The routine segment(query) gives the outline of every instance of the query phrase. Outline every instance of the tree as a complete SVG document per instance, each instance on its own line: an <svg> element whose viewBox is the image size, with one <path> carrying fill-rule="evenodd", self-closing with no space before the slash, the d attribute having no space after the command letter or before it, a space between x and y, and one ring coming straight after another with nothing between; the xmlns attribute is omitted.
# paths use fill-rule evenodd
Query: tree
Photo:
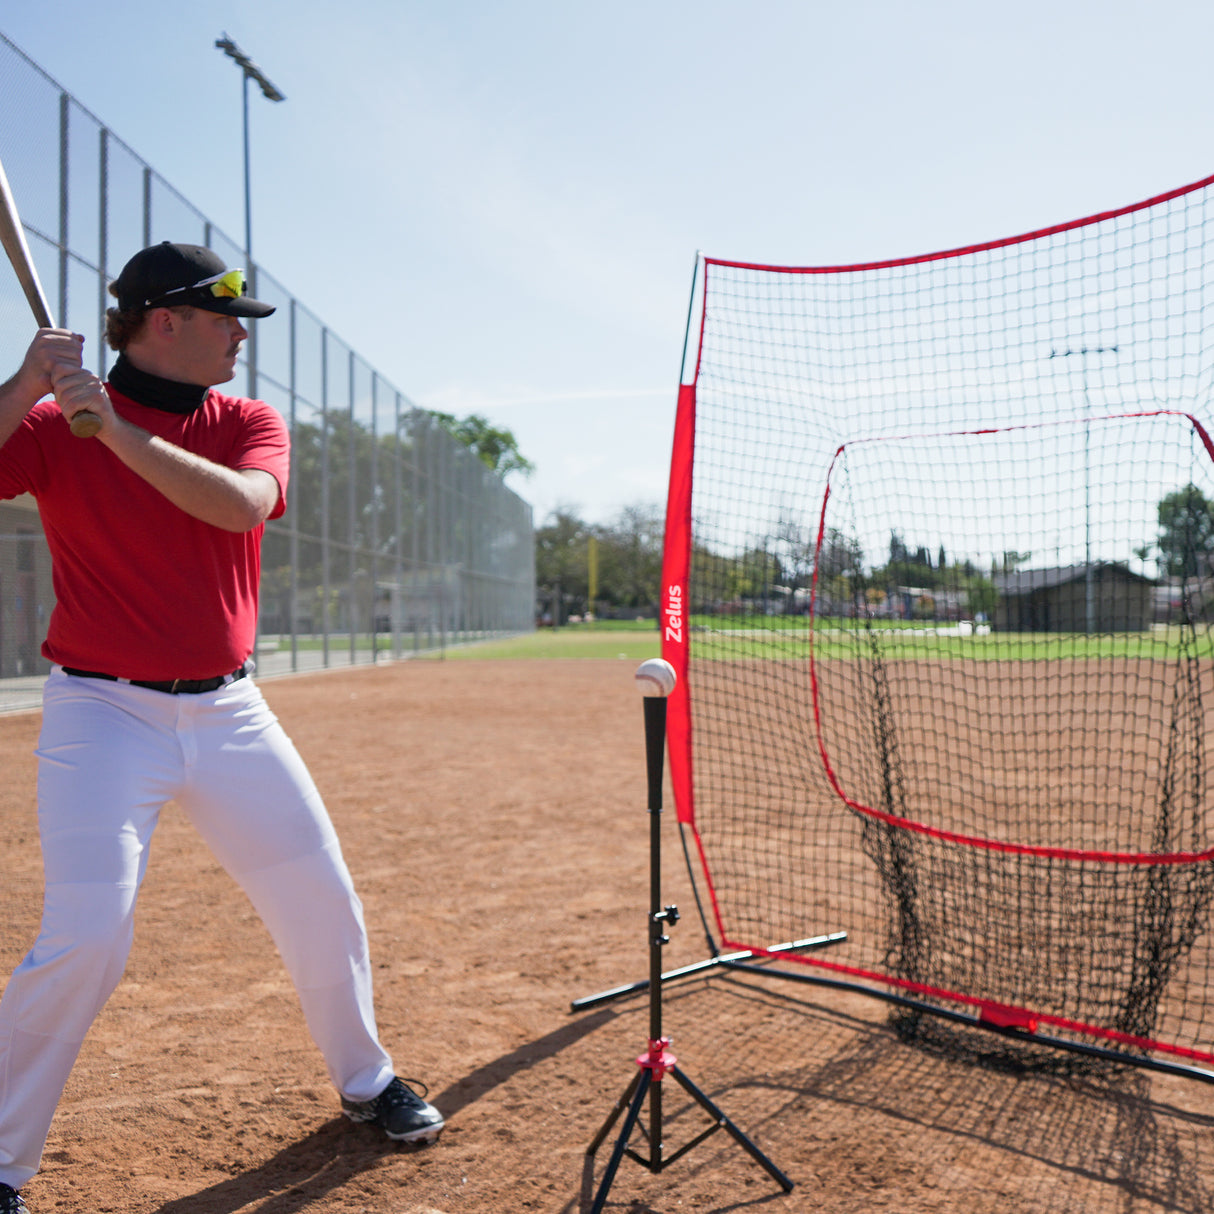
<svg viewBox="0 0 1214 1214"><path fill-rule="evenodd" d="M535 465L520 453L517 441L510 429L494 426L483 416L474 413L461 420L450 414L430 410L430 415L450 435L473 451L482 462L502 478L515 471L526 477L535 471Z"/></svg>
<svg viewBox="0 0 1214 1214"><path fill-rule="evenodd" d="M1002 566L992 563L992 574L1002 573L1008 575L1015 573L1021 565L1030 560L1033 552L1029 551L1020 552L1015 550L1006 550L1002 555Z"/></svg>
<svg viewBox="0 0 1214 1214"><path fill-rule="evenodd" d="M1211 550L1214 546L1214 504L1191 482L1181 489L1167 495L1158 503L1157 512L1159 527L1158 546L1163 566L1170 576L1189 578L1197 576L1209 568Z"/></svg>
<svg viewBox="0 0 1214 1214"><path fill-rule="evenodd" d="M791 591L808 587L812 580L816 542L816 531L810 526L801 524L794 515L783 510L776 524L774 537L777 553L788 580L787 585Z"/></svg>
<svg viewBox="0 0 1214 1214"><path fill-rule="evenodd" d="M611 523L595 529L599 544L599 599L617 606L656 608L659 600L664 531L664 511L657 505L637 504L623 508Z"/></svg>
<svg viewBox="0 0 1214 1214"><path fill-rule="evenodd" d="M573 512L571 507L559 507L535 533L536 585L542 599L550 604L554 623L562 622L568 613L565 605L586 602L589 588L588 541L592 529ZM600 579L603 560L600 555Z"/></svg>
<svg viewBox="0 0 1214 1214"><path fill-rule="evenodd" d="M826 615L853 614L863 603L868 584L863 573L864 554L858 540L835 528L828 528L823 536L816 567L816 603L819 614Z"/></svg>
<svg viewBox="0 0 1214 1214"><path fill-rule="evenodd" d="M657 505L637 504L625 508L608 524L589 524L579 518L573 506L559 506L535 532L536 578L542 601L555 604L558 594L562 620L570 613L596 609L600 603L608 607L643 609L656 613L659 598L665 513ZM595 605L589 602L588 551L592 537L598 547L598 582Z"/></svg>
<svg viewBox="0 0 1214 1214"><path fill-rule="evenodd" d="M846 573L859 573L863 562L863 551L856 539L850 538L836 528L828 528L824 536L822 548L819 555L818 568L819 577L836 577Z"/></svg>
<svg viewBox="0 0 1214 1214"><path fill-rule="evenodd" d="M966 605L970 613L976 617L981 614L989 619L994 616L998 602L998 591L993 583L975 572L965 575Z"/></svg>
<svg viewBox="0 0 1214 1214"><path fill-rule="evenodd" d="M949 561L944 543L938 543L936 560L933 565L930 545L921 545L912 553L898 532L891 532L890 550L891 560L884 568L875 568L864 581L877 592L872 595L866 587L865 597L870 606L878 605L886 592L897 602L896 593L915 587L921 592L912 605L912 611L919 619L960 609L974 615L985 614L988 618L994 614L998 594L992 581L981 575L973 559L966 557ZM1003 554L1003 569L1011 569L1029 558L1030 554L1009 551ZM1000 570L997 560L992 569L992 576Z"/></svg>
<svg viewBox="0 0 1214 1214"><path fill-rule="evenodd" d="M777 556L763 546L752 546L725 563L722 590L729 601L745 600L763 604L765 609L774 600L773 587L785 585L783 569Z"/></svg>

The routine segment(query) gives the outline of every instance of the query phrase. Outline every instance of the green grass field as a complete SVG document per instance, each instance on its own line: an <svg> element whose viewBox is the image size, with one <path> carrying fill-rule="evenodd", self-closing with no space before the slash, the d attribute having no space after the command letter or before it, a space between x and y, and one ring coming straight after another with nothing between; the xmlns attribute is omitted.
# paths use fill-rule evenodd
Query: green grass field
<svg viewBox="0 0 1214 1214"><path fill-rule="evenodd" d="M660 639L655 620L641 621L597 621L593 624L571 625L559 629L543 628L533 633L505 640L481 642L446 651L447 660L470 659L620 659L638 662L660 655Z"/></svg>
<svg viewBox="0 0 1214 1214"><path fill-rule="evenodd" d="M932 659L1016 661L1050 659L1100 660L1133 658L1161 660L1176 659L1179 628L1094 636L1053 633L1008 633L980 636L938 635L928 626L897 625L877 631L882 659ZM660 655L660 635L654 621L607 621L541 630L516 638L476 643L446 650L445 659L622 659L637 662ZM802 619L795 628L778 618L774 627L731 627L729 620L696 625L691 650L698 659L737 660L803 660L809 656L809 634ZM815 654L823 659L855 657L858 640L850 621L846 627L819 627L815 633ZM1204 628L1194 637L1195 657L1214 658L1214 636Z"/></svg>
<svg viewBox="0 0 1214 1214"><path fill-rule="evenodd" d="M1019 661L1049 659L1095 660L1131 658L1174 661L1177 654L1178 636L1166 631L1093 635L1050 633L1009 633L980 636L938 635L923 631L889 629L877 632L878 649L883 660L939 659L981 661ZM799 634L775 633L769 635L706 633L693 639L692 647L696 657L735 660L808 658L809 634L805 630ZM856 636L854 630L818 629L814 635L814 656L821 658L849 658L868 650L868 639ZM1193 640L1195 657L1214 657L1214 644L1209 633L1201 632Z"/></svg>

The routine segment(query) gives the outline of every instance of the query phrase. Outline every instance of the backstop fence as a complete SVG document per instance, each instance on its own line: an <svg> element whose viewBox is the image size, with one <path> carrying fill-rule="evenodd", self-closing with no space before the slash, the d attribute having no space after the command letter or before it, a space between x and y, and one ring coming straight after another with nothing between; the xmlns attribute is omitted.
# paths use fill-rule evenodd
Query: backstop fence
<svg viewBox="0 0 1214 1214"><path fill-rule="evenodd" d="M405 396L262 268L248 264L251 292L279 309L271 322L253 326L232 388L275 405L292 433L292 469L287 514L268 525L264 545L257 661L263 673L372 662L485 636L526 631L534 626L534 554L532 509L475 456ZM85 335L88 363L100 374L113 362L103 336L108 284L135 250L165 239L210 246L230 265L245 265L244 251L0 33L0 153L55 321ZM33 502L0 502L0 683L39 676L49 669L39 650L53 602L49 555ZM0 366L15 371L34 331L31 313L13 273L0 270Z"/></svg>

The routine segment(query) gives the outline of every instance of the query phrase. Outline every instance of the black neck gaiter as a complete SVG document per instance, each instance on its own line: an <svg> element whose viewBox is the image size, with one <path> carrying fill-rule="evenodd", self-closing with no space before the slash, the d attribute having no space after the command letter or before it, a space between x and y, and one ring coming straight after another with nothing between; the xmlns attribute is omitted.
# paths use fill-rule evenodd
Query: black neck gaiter
<svg viewBox="0 0 1214 1214"><path fill-rule="evenodd" d="M195 411L205 401L209 388L171 380L147 373L134 366L121 352L109 373L108 381L118 392L139 404L167 412L183 414Z"/></svg>

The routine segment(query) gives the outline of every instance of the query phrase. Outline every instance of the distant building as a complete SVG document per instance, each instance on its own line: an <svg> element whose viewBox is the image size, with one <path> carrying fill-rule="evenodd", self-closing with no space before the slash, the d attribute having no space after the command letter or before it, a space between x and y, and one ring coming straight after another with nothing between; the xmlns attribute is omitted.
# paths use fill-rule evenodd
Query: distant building
<svg viewBox="0 0 1214 1214"><path fill-rule="evenodd" d="M898 585L887 590L887 600L891 608L890 614L899 619L929 618L934 620L955 622L967 616L967 591L953 587L940 586L932 587L915 587Z"/></svg>
<svg viewBox="0 0 1214 1214"><path fill-rule="evenodd" d="M999 595L993 620L997 631L1020 632L1088 632L1090 596L1091 631L1101 633L1149 630L1155 615L1155 581L1131 571L1126 565L1114 562L1100 562L1092 564L1027 570L993 576L992 580Z"/></svg>
<svg viewBox="0 0 1214 1214"><path fill-rule="evenodd" d="M1214 621L1214 576L1207 573L1199 577L1183 579L1179 577L1171 576L1159 579L1155 587L1155 623L1208 622Z"/></svg>

